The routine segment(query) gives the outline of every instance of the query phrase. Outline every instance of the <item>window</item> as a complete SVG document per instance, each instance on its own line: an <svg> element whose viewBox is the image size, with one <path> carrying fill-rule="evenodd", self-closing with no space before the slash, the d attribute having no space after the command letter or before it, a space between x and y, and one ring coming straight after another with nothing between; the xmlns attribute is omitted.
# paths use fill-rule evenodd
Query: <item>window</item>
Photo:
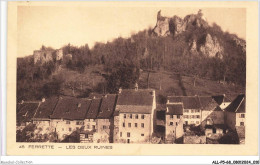
<svg viewBox="0 0 260 165"><path fill-rule="evenodd" d="M124 114L124 118L126 118L126 114Z"/></svg>
<svg viewBox="0 0 260 165"><path fill-rule="evenodd" d="M79 121L78 122L77 120L76 125L79 125Z"/></svg>
<svg viewBox="0 0 260 165"><path fill-rule="evenodd" d="M196 115L196 118L200 118L200 115Z"/></svg>
<svg viewBox="0 0 260 165"><path fill-rule="evenodd" d="M106 129L106 127L107 126L103 125L103 129Z"/></svg>
<svg viewBox="0 0 260 165"><path fill-rule="evenodd" d="M85 134L85 138L88 138L88 134Z"/></svg>
<svg viewBox="0 0 260 165"><path fill-rule="evenodd" d="M144 128L144 123L141 123L141 127Z"/></svg>
<svg viewBox="0 0 260 165"><path fill-rule="evenodd" d="M70 133L72 130L70 127L69 129Z"/></svg>
<svg viewBox="0 0 260 165"><path fill-rule="evenodd" d="M241 114L240 117L241 118L245 118L245 114Z"/></svg>
<svg viewBox="0 0 260 165"><path fill-rule="evenodd" d="M189 113L189 110L184 110L185 113Z"/></svg>
<svg viewBox="0 0 260 165"><path fill-rule="evenodd" d="M194 110L191 110L191 113L194 113Z"/></svg>
<svg viewBox="0 0 260 165"><path fill-rule="evenodd" d="M132 114L128 115L130 116L130 119L132 119Z"/></svg>
<svg viewBox="0 0 260 165"><path fill-rule="evenodd" d="M244 126L244 122L240 122L240 126Z"/></svg>
<svg viewBox="0 0 260 165"><path fill-rule="evenodd" d="M196 121L196 124L199 124L199 121Z"/></svg>
<svg viewBox="0 0 260 165"><path fill-rule="evenodd" d="M139 124L135 123L135 127L138 127L138 125Z"/></svg>
<svg viewBox="0 0 260 165"><path fill-rule="evenodd" d="M66 121L66 124L70 124L70 121Z"/></svg>
<svg viewBox="0 0 260 165"><path fill-rule="evenodd" d="M92 129L95 129L95 125L92 125Z"/></svg>
<svg viewBox="0 0 260 165"><path fill-rule="evenodd" d="M176 121L176 126L178 126L178 123Z"/></svg>
<svg viewBox="0 0 260 165"><path fill-rule="evenodd" d="M145 117L145 115L142 115L141 118L144 119Z"/></svg>
<svg viewBox="0 0 260 165"><path fill-rule="evenodd" d="M177 118L180 119L180 115L177 115Z"/></svg>
<svg viewBox="0 0 260 165"><path fill-rule="evenodd" d="M90 125L87 125L87 129L90 129Z"/></svg>
<svg viewBox="0 0 260 165"><path fill-rule="evenodd" d="M128 127L131 127L131 123L128 123Z"/></svg>
<svg viewBox="0 0 260 165"><path fill-rule="evenodd" d="M199 110L195 110L195 112L199 113L201 111Z"/></svg>
<svg viewBox="0 0 260 165"><path fill-rule="evenodd" d="M137 115L136 113L135 118L138 119L138 114Z"/></svg>
<svg viewBox="0 0 260 165"><path fill-rule="evenodd" d="M120 132L120 137L122 137L122 132Z"/></svg>
<svg viewBox="0 0 260 165"><path fill-rule="evenodd" d="M144 136L144 134L141 134L141 136Z"/></svg>
<svg viewBox="0 0 260 165"><path fill-rule="evenodd" d="M173 119L173 115L170 115L170 118Z"/></svg>
<svg viewBox="0 0 260 165"><path fill-rule="evenodd" d="M130 137L130 132L127 132L127 137Z"/></svg>
<svg viewBox="0 0 260 165"><path fill-rule="evenodd" d="M123 127L125 127L125 123L123 123Z"/></svg>
<svg viewBox="0 0 260 165"><path fill-rule="evenodd" d="M62 128L62 131L64 131L64 128Z"/></svg>
<svg viewBox="0 0 260 165"><path fill-rule="evenodd" d="M170 122L170 126L173 126L173 122Z"/></svg>

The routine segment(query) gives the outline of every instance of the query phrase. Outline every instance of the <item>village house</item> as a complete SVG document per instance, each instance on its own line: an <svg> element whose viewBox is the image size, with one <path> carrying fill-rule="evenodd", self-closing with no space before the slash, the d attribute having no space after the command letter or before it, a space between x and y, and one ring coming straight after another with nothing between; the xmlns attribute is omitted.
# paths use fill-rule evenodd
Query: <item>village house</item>
<svg viewBox="0 0 260 165"><path fill-rule="evenodd" d="M119 89L118 99L114 115L114 143L150 143L152 134L154 130L154 111L156 107L156 101L155 90L149 89L138 89L138 86L136 86L135 89Z"/></svg>
<svg viewBox="0 0 260 165"><path fill-rule="evenodd" d="M236 127L243 126L244 128L245 124L245 96L244 94L240 94L225 108L225 122L230 129L235 130L236 130Z"/></svg>
<svg viewBox="0 0 260 165"><path fill-rule="evenodd" d="M94 131L82 130L81 130L79 134L80 136L80 143L93 143L94 142L93 139Z"/></svg>
<svg viewBox="0 0 260 165"><path fill-rule="evenodd" d="M54 97L46 99L44 97L40 103L39 102L39 107L37 108L35 113L32 119L33 123L34 125L35 123L36 128L34 132L35 138L39 138L40 139L44 137L42 136L47 136L49 133L53 131L53 130L50 124L50 116L53 112L59 100L59 98L57 97Z"/></svg>
<svg viewBox="0 0 260 165"><path fill-rule="evenodd" d="M226 124L228 128L237 133L240 143L242 143L243 144L245 140L245 112L246 114L245 107L245 95L243 94L239 94L225 109L225 124Z"/></svg>
<svg viewBox="0 0 260 165"><path fill-rule="evenodd" d="M177 104L167 104L165 122L165 139L166 143L174 143L176 139L183 137L184 131L183 126L184 122L183 117L183 104L181 103Z"/></svg>
<svg viewBox="0 0 260 165"><path fill-rule="evenodd" d="M17 107L16 129L18 130L22 130L28 125L31 123L32 123L32 119L36 111L39 106L40 103L38 101L32 102L34 101L27 102L23 101L20 103L18 103L16 109Z"/></svg>
<svg viewBox="0 0 260 165"><path fill-rule="evenodd" d="M101 103L101 99L99 98L93 98L91 101L91 103L87 112L85 116L85 121L84 119L85 125L84 131L85 130L92 131L96 132L97 128L97 120L96 122L97 117L100 107Z"/></svg>
<svg viewBox="0 0 260 165"><path fill-rule="evenodd" d="M198 96L168 96L167 103L168 104L183 104L183 109L184 107L183 114L184 124L187 125L200 125L201 121L201 109L200 102Z"/></svg>
<svg viewBox="0 0 260 165"><path fill-rule="evenodd" d="M72 97L60 97L58 102L54 110L52 115L50 115L51 121L51 126L54 130L54 132L58 135L57 139L62 140L64 139L75 131L84 129L84 121L87 110L91 102L90 100L83 99Z"/></svg>
<svg viewBox="0 0 260 165"><path fill-rule="evenodd" d="M113 123L114 125L113 115L115 107L117 96L118 95L112 94L106 94L102 99L100 109L96 120L97 130L94 135L96 138L95 140L99 143L112 143L113 141Z"/></svg>
<svg viewBox="0 0 260 165"><path fill-rule="evenodd" d="M223 125L224 123L224 110L219 106L223 105L224 97L224 95L219 95L221 96L199 96L199 98L201 106L201 128L204 129L206 125Z"/></svg>

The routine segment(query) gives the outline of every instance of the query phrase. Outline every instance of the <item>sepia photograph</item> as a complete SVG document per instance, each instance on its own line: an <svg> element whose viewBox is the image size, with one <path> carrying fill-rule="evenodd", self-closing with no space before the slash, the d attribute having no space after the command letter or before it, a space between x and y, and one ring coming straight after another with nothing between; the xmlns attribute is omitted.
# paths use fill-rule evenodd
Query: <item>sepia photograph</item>
<svg viewBox="0 0 260 165"><path fill-rule="evenodd" d="M8 68L9 74L7 99L9 108L7 114L12 120L7 128L8 133L12 136L7 145L18 152L25 151L32 154L43 152L50 155L62 150L67 154L75 154L84 150L83 155L93 151L93 155L99 155L99 152L112 155L171 155L175 153L182 155L186 153L193 154L192 148L201 148L201 154L225 153L237 155L247 153L247 149L255 143L258 126L252 127L252 122L258 122L257 99L253 91L257 91L254 84L258 82L257 77L252 77L253 61L258 61L256 54L252 53L252 38L249 39L248 22L253 21L248 19L249 7L240 3L236 7L231 4L215 6L197 3L186 2L187 6L171 2L160 3L144 2L76 2L71 5L65 3L21 2L10 7L9 15L13 23L8 27L9 33L14 32L8 39L16 45L15 49L8 48L10 56ZM172 147L177 149L167 153ZM233 148L227 152L228 147Z"/></svg>
<svg viewBox="0 0 260 165"><path fill-rule="evenodd" d="M86 8L71 8L65 9L54 7L18 7L18 47L17 70L17 113L16 117L17 127L16 138L17 142L100 143L117 143L192 144L244 144L245 138L245 122L246 118L245 101L246 70L245 9L205 9L165 8L154 13L155 9L112 9L90 11ZM129 17L132 23L143 22L139 26L125 27L126 23L124 16ZM98 28L97 34L91 34L92 28ZM119 29L110 33L109 28ZM139 16L132 20L131 16Z"/></svg>

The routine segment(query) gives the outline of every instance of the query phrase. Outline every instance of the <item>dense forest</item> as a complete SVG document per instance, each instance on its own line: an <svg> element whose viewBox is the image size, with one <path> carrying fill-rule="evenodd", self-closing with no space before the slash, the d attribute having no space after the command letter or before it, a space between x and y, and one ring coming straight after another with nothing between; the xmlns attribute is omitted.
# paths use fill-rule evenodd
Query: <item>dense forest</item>
<svg viewBox="0 0 260 165"><path fill-rule="evenodd" d="M103 76L105 80L106 92L113 93L117 92L119 87L128 88L132 88L139 79L140 70L153 71L157 71L164 70L178 74L210 79L216 81L222 81L239 85L245 86L246 80L246 53L244 49L237 41L246 42L235 35L222 31L221 27L215 24L206 27L190 24L185 31L177 35L172 33L166 36L157 36L152 28L133 34L128 38L119 37L110 42L104 43L97 43L90 49L88 44L79 47L69 44L62 47L64 55L68 54L72 54L72 60L57 62L54 60L42 65L34 64L32 55L24 58L18 58L17 65L17 101L22 100L33 100L56 95L62 94L61 87L64 77L52 74L60 67L76 71L82 74L90 66L103 66ZM192 41L196 40L196 47L197 49L206 42L206 38L208 34L217 39L219 43L223 48L223 53L221 58L207 56L199 51L191 51L191 45ZM99 92L101 89L90 89L93 91ZM47 49L44 46L40 49Z"/></svg>

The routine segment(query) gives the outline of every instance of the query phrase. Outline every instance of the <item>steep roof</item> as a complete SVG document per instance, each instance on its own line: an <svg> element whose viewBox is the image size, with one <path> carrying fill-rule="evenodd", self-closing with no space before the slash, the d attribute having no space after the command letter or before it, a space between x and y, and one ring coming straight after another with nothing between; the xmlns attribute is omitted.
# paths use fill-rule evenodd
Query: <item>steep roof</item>
<svg viewBox="0 0 260 165"><path fill-rule="evenodd" d="M115 107L116 99L116 95L112 94L107 94L109 95L104 96L102 99L99 113L98 114L97 118L102 118L109 119L113 114Z"/></svg>
<svg viewBox="0 0 260 165"><path fill-rule="evenodd" d="M245 113L245 95L243 94L241 94L237 96L225 109L225 111L239 113Z"/></svg>
<svg viewBox="0 0 260 165"><path fill-rule="evenodd" d="M24 103L17 106L17 109L18 107L16 118L17 116L17 123L26 122L31 121L31 120L37 109L39 104L39 102L37 103Z"/></svg>
<svg viewBox="0 0 260 165"><path fill-rule="evenodd" d="M100 107L101 99L94 99L91 101L91 105L90 103L89 109L85 116L86 119L96 119L98 114L99 109Z"/></svg>
<svg viewBox="0 0 260 165"><path fill-rule="evenodd" d="M225 96L223 95L216 95L211 97L220 105L224 102L224 100Z"/></svg>
<svg viewBox="0 0 260 165"><path fill-rule="evenodd" d="M173 104L179 103L183 103L184 109L213 109L223 103L224 95L220 95L218 96L168 96L167 98L170 104L171 103L175 103Z"/></svg>
<svg viewBox="0 0 260 165"><path fill-rule="evenodd" d="M168 99L170 103L178 103L182 102L184 107L184 109L200 109L200 102L198 96L169 96Z"/></svg>
<svg viewBox="0 0 260 165"><path fill-rule="evenodd" d="M198 97L194 96L195 97L183 97L183 101L184 109L200 109L200 103Z"/></svg>
<svg viewBox="0 0 260 165"><path fill-rule="evenodd" d="M201 106L202 110L203 109L209 105L211 102L212 104L213 98L210 96L198 96Z"/></svg>
<svg viewBox="0 0 260 165"><path fill-rule="evenodd" d="M118 98L117 105L134 105L145 106L149 106L153 104L153 90L145 89L131 90L133 89L123 89L121 93L119 95L118 93Z"/></svg>
<svg viewBox="0 0 260 165"><path fill-rule="evenodd" d="M88 98L91 99L98 98L102 98L103 94L94 93L90 93Z"/></svg>
<svg viewBox="0 0 260 165"><path fill-rule="evenodd" d="M218 111L222 109L220 108L219 105L213 97L209 96L199 96L199 100L201 105L201 109L204 110L213 110Z"/></svg>
<svg viewBox="0 0 260 165"><path fill-rule="evenodd" d="M182 115L183 113L183 104L167 104L167 109L166 114L173 115Z"/></svg>
<svg viewBox="0 0 260 165"><path fill-rule="evenodd" d="M33 118L49 118L50 116L53 112L55 107L58 102L59 98L58 100L58 97L51 97L53 98L46 99L45 102L41 102L38 109L37 110Z"/></svg>
<svg viewBox="0 0 260 165"><path fill-rule="evenodd" d="M169 100L170 103L178 103L182 102L182 96L169 96L168 95L167 100Z"/></svg>
<svg viewBox="0 0 260 165"><path fill-rule="evenodd" d="M118 111L121 113L131 113L146 114L151 114L152 112L152 104L151 106L147 106L131 105L121 105L117 106L117 108L115 112Z"/></svg>
<svg viewBox="0 0 260 165"><path fill-rule="evenodd" d="M72 97L64 97L60 98L55 109L50 117L50 118L55 119L59 119L76 120L83 120L85 116L90 103L90 101L85 101L87 100L83 99Z"/></svg>

